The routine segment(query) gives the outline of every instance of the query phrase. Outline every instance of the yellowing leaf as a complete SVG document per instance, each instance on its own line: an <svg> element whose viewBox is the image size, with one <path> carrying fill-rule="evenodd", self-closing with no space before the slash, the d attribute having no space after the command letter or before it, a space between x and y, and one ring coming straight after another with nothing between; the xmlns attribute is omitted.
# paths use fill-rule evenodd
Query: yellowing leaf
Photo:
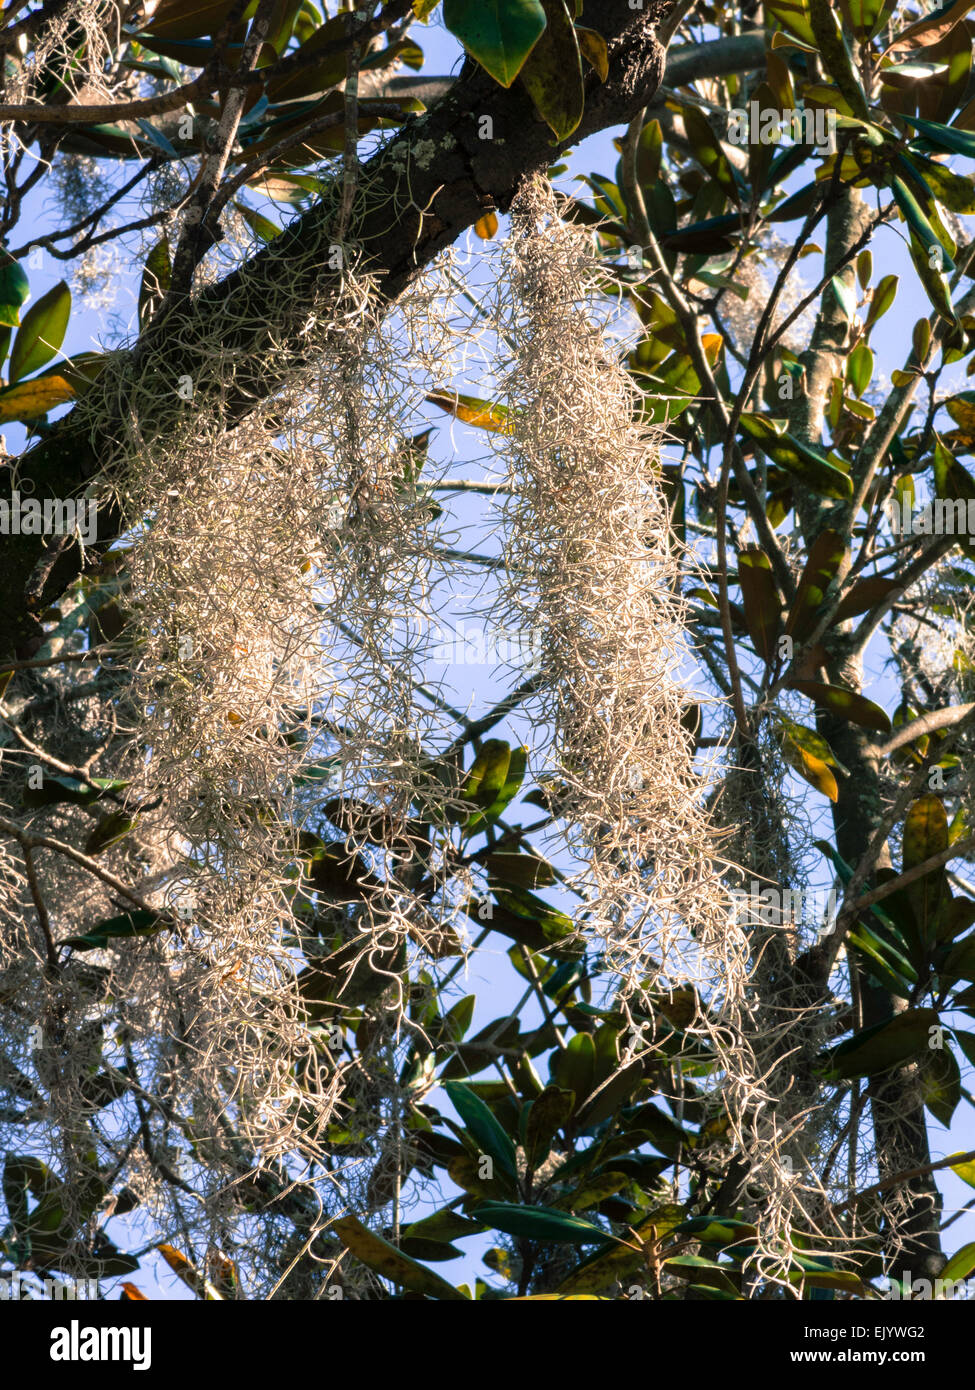
<svg viewBox="0 0 975 1390"><path fill-rule="evenodd" d="M902 867L905 872L948 848L948 825L946 811L941 798L933 794L928 794L915 801L905 819L903 838Z"/></svg>
<svg viewBox="0 0 975 1390"><path fill-rule="evenodd" d="M77 393L75 388L63 375L55 374L18 383L0 391L0 424L15 420L30 421L37 419L58 406L74 399Z"/></svg>
<svg viewBox="0 0 975 1390"><path fill-rule="evenodd" d="M510 426L507 420L508 413L507 408L499 404L487 402L477 397L456 392L442 391L435 391L426 395L425 399L463 422L493 432L510 433Z"/></svg>
<svg viewBox="0 0 975 1390"><path fill-rule="evenodd" d="M467 1301L462 1293L439 1275L408 1257L382 1237L371 1231L351 1214L334 1221L332 1228L356 1258L382 1276L414 1292L445 1301Z"/></svg>
<svg viewBox="0 0 975 1390"><path fill-rule="evenodd" d="M606 82L608 75L608 57L606 41L603 36L594 30L577 25L576 32L580 49L583 55L596 71L601 81Z"/></svg>
<svg viewBox="0 0 975 1390"><path fill-rule="evenodd" d="M486 213L474 223L474 231L482 240L488 240L494 237L498 230L498 220L497 216L492 210Z"/></svg>
<svg viewBox="0 0 975 1390"><path fill-rule="evenodd" d="M520 77L538 112L553 131L557 141L565 140L575 130L582 118L585 98L579 40L563 0L541 0L547 19L546 28L535 44L521 69Z"/></svg>

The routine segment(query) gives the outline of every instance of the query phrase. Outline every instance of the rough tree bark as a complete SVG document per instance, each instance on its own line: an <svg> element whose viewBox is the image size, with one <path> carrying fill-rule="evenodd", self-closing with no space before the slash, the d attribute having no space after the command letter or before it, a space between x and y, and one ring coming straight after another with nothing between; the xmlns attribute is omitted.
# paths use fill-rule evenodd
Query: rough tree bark
<svg viewBox="0 0 975 1390"><path fill-rule="evenodd" d="M426 266L491 207L506 211L524 179L554 162L561 151L518 83L506 91L469 61L448 94L423 116L412 120L364 166L361 183L370 190L358 239L381 301L393 302ZM336 210L328 195L251 261L180 309L178 344L167 323L152 330L130 352L131 361L172 380L171 400L175 403L177 378L202 373L205 363L194 358L193 341L206 342L208 323L228 310L237 328L225 345L239 356L242 386L247 386L247 362L255 363L254 385L269 390L267 304L290 298L295 310L291 333L296 353L305 306L337 277L325 264L309 264L307 250L323 244ZM608 39L609 73L605 83L588 74L585 116L571 143L606 127L625 123L652 98L662 78L664 55L654 30L673 8L673 0L651 0L640 10L625 0L593 0L586 21ZM56 554L46 549L43 536L8 537L0 579L0 656L28 658L41 643L39 616L81 572L82 557L73 543ZM89 485L100 471L99 444L78 408L18 462L18 477L32 479L37 499L72 497ZM125 516L99 511L99 544L107 544L125 527ZM164 429L178 405L172 404L154 421L139 417L142 430ZM409 168L409 203L403 208L404 162ZM483 116L491 118L491 138L481 138ZM288 325L277 324L278 336L288 340ZM8 495L12 485L9 468L3 483Z"/></svg>

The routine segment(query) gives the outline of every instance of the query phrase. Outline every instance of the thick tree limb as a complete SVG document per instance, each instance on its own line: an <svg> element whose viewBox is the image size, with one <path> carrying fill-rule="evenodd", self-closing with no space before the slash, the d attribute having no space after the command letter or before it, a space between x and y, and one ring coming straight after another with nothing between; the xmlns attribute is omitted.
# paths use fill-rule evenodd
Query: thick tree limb
<svg viewBox="0 0 975 1390"><path fill-rule="evenodd" d="M424 116L411 121L363 167L362 184L370 193L357 236L368 268L375 277L379 302L392 303L429 263L491 207L507 210L525 178L551 164L560 151L517 82L507 91L469 62L449 94ZM130 367L151 360L149 370L173 381L172 401L178 377L205 375L205 354L193 351L215 321L234 325L222 342L237 357L240 388L265 393L274 386L267 359L274 351L285 369L291 343L298 354L305 307L338 281L337 273L313 258L335 224L336 198L333 191L249 262L182 308L177 345L168 349L165 327L155 326L127 357ZM654 36L654 25L671 11L671 0L658 0L637 12L624 0L599 0L587 9L587 22L607 38L610 66L606 83L589 73L585 115L571 142L629 120L657 91L663 68L663 51ZM28 604L25 598L33 571L44 554L44 537L8 536L0 590L0 653L29 658L37 648L40 632L37 616L81 573L81 556L75 546L66 547L52 567L43 591ZM50 436L20 460L19 474L32 478L37 499L74 497L99 474L99 442L77 408L56 425ZM267 305L291 302L294 320L273 339L267 323ZM125 516L99 513L99 545L110 542L125 526ZM94 384L89 400L111 414L110 388ZM167 428L165 411L157 422L139 418L142 431ZM493 138L482 139L484 115L491 118Z"/></svg>

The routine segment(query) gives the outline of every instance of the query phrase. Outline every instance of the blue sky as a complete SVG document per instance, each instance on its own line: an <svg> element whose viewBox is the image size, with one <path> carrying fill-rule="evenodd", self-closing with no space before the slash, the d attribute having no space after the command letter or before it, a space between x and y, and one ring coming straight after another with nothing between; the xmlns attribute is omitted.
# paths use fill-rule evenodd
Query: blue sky
<svg viewBox="0 0 975 1390"><path fill-rule="evenodd" d="M905 250L904 235L897 226L882 228L873 245L875 280L891 271L901 276L901 292L872 341L885 376L901 365L909 350L912 323L929 309ZM114 285L117 300L110 313L93 311L76 301L64 351L74 353L117 343L120 332L134 334L141 268L129 261ZM522 982L505 958L505 939L495 935L476 958L461 992L478 994L473 1030L502 1015L520 995ZM422 407L418 419L438 426L431 447L431 460L454 476L475 479L492 469L484 435L452 421L432 407ZM508 688L508 675L478 665L452 664L441 673L453 688L450 697L462 708L482 712ZM447 504L463 534L462 547L489 553L498 548L490 533L495 519L483 498L463 494ZM569 157L570 171L560 181L567 191L578 189L571 176L596 170L611 176L618 156L612 144L615 131L606 131L582 143ZM426 53L425 73L456 73L460 62L459 46L438 23L417 27L415 37ZM975 1146L975 1123L972 1108L963 1102L950 1133L942 1133L932 1121L931 1135L934 1158ZM886 648L878 639L868 654L869 695L891 711L899 699L899 689L882 674ZM188 1298L192 1295L155 1256L148 1276L134 1276L150 1297ZM66 264L41 253L29 270L33 302L69 272ZM463 583L464 594L454 594L451 610L454 623L476 623L478 582ZM828 805L802 782L792 788L804 801L818 833L829 833ZM457 1280L486 1274L475 1251L480 1242L467 1242L471 1255L441 1268L447 1277ZM52 230L58 214L34 194L23 224ZM146 1237L138 1217L114 1224L112 1233L122 1247L142 1245ZM946 1213L972 1196L972 1190L951 1174L939 1180L946 1197ZM953 1226L947 1245L949 1251L975 1237L975 1215L969 1213ZM532 730L521 717L509 720L496 732L515 741L532 741ZM484 277L478 267L482 246L471 233L466 239L472 255L471 284L474 290ZM964 361L946 374L942 384L965 388ZM20 426L5 427L9 451L20 449L24 435ZM800 267L811 284L818 269L815 257ZM487 375L478 384L475 373L469 389L490 395ZM505 235L504 218L498 235Z"/></svg>

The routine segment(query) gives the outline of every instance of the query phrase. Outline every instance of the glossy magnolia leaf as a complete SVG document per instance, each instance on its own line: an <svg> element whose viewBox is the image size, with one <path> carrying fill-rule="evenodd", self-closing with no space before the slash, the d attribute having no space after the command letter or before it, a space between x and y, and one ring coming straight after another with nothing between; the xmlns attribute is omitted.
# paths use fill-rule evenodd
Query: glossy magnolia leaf
<svg viewBox="0 0 975 1390"><path fill-rule="evenodd" d="M892 726L888 714L877 705L863 696L839 686L806 680L794 680L789 686L805 695L837 718L844 719L880 733L890 734Z"/></svg>
<svg viewBox="0 0 975 1390"><path fill-rule="evenodd" d="M846 24L858 40L870 38L887 20L897 7L897 0L840 0L840 8Z"/></svg>
<svg viewBox="0 0 975 1390"><path fill-rule="evenodd" d="M757 1234L756 1226L736 1218L697 1216L686 1219L674 1227L674 1233L691 1235L702 1244L714 1245L720 1248L732 1247L753 1240Z"/></svg>
<svg viewBox="0 0 975 1390"><path fill-rule="evenodd" d="M529 1166L533 1168L547 1157L555 1134L564 1126L574 1112L576 1098L574 1092L550 1084L542 1093L533 1100L528 1108L524 1128L524 1145Z"/></svg>
<svg viewBox="0 0 975 1390"><path fill-rule="evenodd" d="M595 70L603 83L607 80L609 70L607 45L602 35L592 29L576 25L576 34L582 54ZM641 136L641 148L645 149L647 142L643 139L647 134L646 126ZM638 159L638 174L643 181L643 176ZM659 122L653 122L656 126L659 132ZM653 141L652 133L647 139Z"/></svg>
<svg viewBox="0 0 975 1390"><path fill-rule="evenodd" d="M597 1252L562 1281L557 1292L564 1295L571 1294L597 1293L615 1283L629 1273L644 1266L645 1258L641 1251L634 1250L625 1245L619 1245ZM675 1228L683 1216L683 1208L675 1203L654 1209L634 1228L638 1242L662 1238Z"/></svg>
<svg viewBox="0 0 975 1390"><path fill-rule="evenodd" d="M865 327L868 332L880 317L887 312L895 300L900 278L892 273L884 276L875 288L872 294L865 321Z"/></svg>
<svg viewBox="0 0 975 1390"><path fill-rule="evenodd" d="M334 1230L355 1258L380 1275L411 1291L425 1296L448 1301L466 1301L464 1294L433 1271L427 1269L365 1226L354 1215L347 1215L333 1222L329 1229Z"/></svg>
<svg viewBox="0 0 975 1390"><path fill-rule="evenodd" d="M181 1281L206 1301L224 1301L223 1296L208 1279L203 1276L186 1256L169 1244L162 1243L154 1247Z"/></svg>
<svg viewBox="0 0 975 1390"><path fill-rule="evenodd" d="M129 939L152 935L163 929L168 924L159 914L146 910L138 910L119 915L103 921L82 936L75 936L64 939L60 944L78 950L106 949L110 939Z"/></svg>
<svg viewBox="0 0 975 1390"><path fill-rule="evenodd" d="M146 30L154 36L170 39L198 38L215 34L223 25L234 7L231 0L162 0L152 13ZM255 0L251 0L240 18L250 18L256 9Z"/></svg>
<svg viewBox="0 0 975 1390"><path fill-rule="evenodd" d="M170 287L171 279L171 248L167 237L164 234L149 252L146 258L139 293L138 310L140 324L144 327Z"/></svg>
<svg viewBox="0 0 975 1390"><path fill-rule="evenodd" d="M336 51L323 53L321 58L293 71L271 79L267 86L267 95L273 103L291 102L327 91L343 81L346 75L347 60L345 52L341 48ZM328 46L343 43L348 33L349 17L347 13L340 13L327 20L316 29L315 33L301 45L296 54L304 60L313 60L314 55Z"/></svg>
<svg viewBox="0 0 975 1390"><path fill-rule="evenodd" d="M697 106L687 103L680 108L686 135L695 157L709 177L713 179L730 198L737 203L740 199L740 190L731 164L705 115Z"/></svg>
<svg viewBox="0 0 975 1390"><path fill-rule="evenodd" d="M75 399L78 389L63 375L59 373L32 378L0 390L0 424L17 420L27 422L35 420L61 405Z"/></svg>
<svg viewBox="0 0 975 1390"><path fill-rule="evenodd" d="M870 382L872 376L874 363L874 354L866 343L861 342L851 353L847 361L846 372L847 379L858 398L862 397Z"/></svg>
<svg viewBox="0 0 975 1390"><path fill-rule="evenodd" d="M504 87L510 87L546 27L546 11L540 0L444 0L443 19L446 27L493 78Z"/></svg>
<svg viewBox="0 0 975 1390"><path fill-rule="evenodd" d="M951 274L955 267L947 250L942 244L936 231L913 191L904 179L894 176L891 180L891 189L896 203L911 231L925 249L929 256L935 246L940 247L940 251L936 253L936 266Z"/></svg>
<svg viewBox="0 0 975 1390"><path fill-rule="evenodd" d="M837 623L869 611L893 595L903 590L903 584L898 581L885 579L878 576L874 576L858 581L839 603L832 622Z"/></svg>
<svg viewBox="0 0 975 1390"><path fill-rule="evenodd" d="M953 1163L950 1170L957 1176L970 1186L975 1188L975 1160L967 1160L956 1164Z"/></svg>
<svg viewBox="0 0 975 1390"><path fill-rule="evenodd" d="M470 395L446 391L435 391L426 395L425 399L463 422L491 432L510 433L510 426L507 420L508 408L496 403L491 403Z"/></svg>
<svg viewBox="0 0 975 1390"><path fill-rule="evenodd" d="M975 1271L975 1242L967 1244L957 1251L948 1261L938 1277L943 1280L963 1281L969 1279Z"/></svg>
<svg viewBox="0 0 975 1390"><path fill-rule="evenodd" d="M877 1075L910 1061L919 1061L928 1044L931 1029L939 1024L939 1016L936 1010L929 1008L916 1008L907 1010L889 1020L860 1032L833 1049L828 1058L828 1074L831 1079L851 1079L855 1077Z"/></svg>
<svg viewBox="0 0 975 1390"><path fill-rule="evenodd" d="M19 310L30 296L30 291L28 278L18 262L4 252L0 252L0 325L16 327L20 324Z"/></svg>
<svg viewBox="0 0 975 1390"><path fill-rule="evenodd" d="M484 855L481 861L489 873L504 884L532 889L550 886L555 880L555 873L551 865L545 860L536 855L525 852L509 852L501 851Z"/></svg>
<svg viewBox="0 0 975 1390"><path fill-rule="evenodd" d="M936 10L911 24L894 37L886 52L929 46L939 42L955 28L975 6L974 0L955 0L955 3L942 4Z"/></svg>
<svg viewBox="0 0 975 1390"><path fill-rule="evenodd" d="M830 766L840 767L826 741L815 731L782 716L780 723L780 739L783 755L787 763L812 786L835 803L838 798L838 784Z"/></svg>
<svg viewBox="0 0 975 1390"><path fill-rule="evenodd" d="M769 559L758 547L747 547L738 554L738 580L741 590L746 623L751 640L757 654L767 665L771 665L775 657L777 636L781 628L782 607L775 584Z"/></svg>
<svg viewBox="0 0 975 1390"><path fill-rule="evenodd" d="M128 835L137 823L138 817L121 810L117 810L108 813L101 818L87 838L84 847L85 854L92 856L99 854Z"/></svg>
<svg viewBox="0 0 975 1390"><path fill-rule="evenodd" d="M919 1055L919 1080L923 1102L938 1122L946 1127L950 1127L953 1115L961 1099L962 1080L958 1063L951 1048L945 1043L941 1048L927 1049Z"/></svg>
<svg viewBox="0 0 975 1390"><path fill-rule="evenodd" d="M520 77L537 110L553 132L558 142L567 139L580 123L583 113L585 96L579 40L566 6L566 0L541 0L547 19L546 27L521 68Z"/></svg>
<svg viewBox="0 0 975 1390"><path fill-rule="evenodd" d="M770 418L746 412L740 416L740 428L759 446L776 465L782 468L821 495L838 500L847 500L853 496L852 478L823 456L795 439Z"/></svg>
<svg viewBox="0 0 975 1390"><path fill-rule="evenodd" d="M910 232L910 252L912 261L931 304L945 320L954 323L956 319L951 303L948 281L942 267L948 260L941 245L932 234L926 239L918 237L912 228Z"/></svg>
<svg viewBox="0 0 975 1390"><path fill-rule="evenodd" d="M14 340L10 356L9 379L13 383L46 365L55 355L63 343L71 310L71 293L66 283L62 281L38 300L24 316L22 324Z"/></svg>
<svg viewBox="0 0 975 1390"><path fill-rule="evenodd" d="M826 592L837 573L846 551L845 542L836 531L825 529L817 538L811 547L797 587L796 595L786 626L786 632L802 642L815 626L815 618Z"/></svg>
<svg viewBox="0 0 975 1390"><path fill-rule="evenodd" d="M483 240L491 240L497 233L499 224L497 216L492 210L480 218L474 223L474 232Z"/></svg>
<svg viewBox="0 0 975 1390"><path fill-rule="evenodd" d="M280 235L283 229L263 214L251 208L239 201L234 201L234 206L254 235L266 245Z"/></svg>
<svg viewBox="0 0 975 1390"><path fill-rule="evenodd" d="M928 794L915 801L909 810L904 822L902 857L902 868L905 872L948 848L948 828L946 811L941 798L934 794Z"/></svg>
<svg viewBox="0 0 975 1390"><path fill-rule="evenodd" d="M816 40L810 22L808 0L766 0L766 14L778 22L789 34L793 35L815 50Z"/></svg>
<svg viewBox="0 0 975 1390"><path fill-rule="evenodd" d="M961 214L970 214L975 212L975 185L970 177L956 173L945 165L932 159L927 159L912 151L911 161L939 202L952 211Z"/></svg>
<svg viewBox="0 0 975 1390"><path fill-rule="evenodd" d="M449 1099L477 1145L513 1178L517 1175L517 1170L514 1144L484 1101L466 1085L458 1082L447 1082L444 1087Z"/></svg>
<svg viewBox="0 0 975 1390"><path fill-rule="evenodd" d="M596 1052L594 1040L589 1033L578 1032L570 1039L564 1049L557 1050L553 1055L550 1066L552 1082L563 1089L572 1091L579 1102L584 1101L592 1091L595 1083Z"/></svg>
<svg viewBox="0 0 975 1390"><path fill-rule="evenodd" d="M475 1208L478 1219L510 1235L548 1243L575 1244L579 1245L596 1244L604 1245L616 1242L617 1238L593 1223L549 1207L486 1202Z"/></svg>

